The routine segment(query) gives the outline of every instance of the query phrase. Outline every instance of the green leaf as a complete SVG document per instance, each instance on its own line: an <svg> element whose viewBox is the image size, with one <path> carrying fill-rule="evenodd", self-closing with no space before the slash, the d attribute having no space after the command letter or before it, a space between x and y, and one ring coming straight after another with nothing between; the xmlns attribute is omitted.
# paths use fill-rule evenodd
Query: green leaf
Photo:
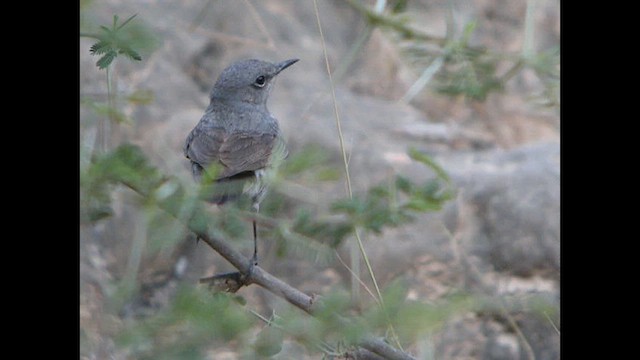
<svg viewBox="0 0 640 360"><path fill-rule="evenodd" d="M93 55L98 55L103 54L110 50L111 46L110 42L103 40L101 40L91 46L90 49L90 53Z"/></svg>
<svg viewBox="0 0 640 360"><path fill-rule="evenodd" d="M89 100L83 102L88 105L96 114L109 116L110 118L114 119L119 123L131 123L132 121L126 114L115 107L108 104Z"/></svg>
<svg viewBox="0 0 640 360"><path fill-rule="evenodd" d="M451 180L445 170L439 165L429 156L425 153L421 152L414 148L410 148L409 151L409 155L412 159L422 163L426 165L433 170L437 174L440 179L444 180L447 184L451 184Z"/></svg>
<svg viewBox="0 0 640 360"><path fill-rule="evenodd" d="M138 105L146 105L152 103L154 99L154 95L153 91L146 89L140 89L142 90L137 90L128 96L127 95L126 100L133 104Z"/></svg>
<svg viewBox="0 0 640 360"><path fill-rule="evenodd" d="M91 55L103 55L96 64L99 69L105 69L110 65L117 56L121 54L134 61L142 61L141 51L150 51L157 46L158 42L151 32L145 27L139 24L135 24L125 27L136 15L134 14L122 23L118 25L119 16L113 15L113 23L111 29L105 26L100 26L102 33L98 35L99 39L97 43L93 44L90 49Z"/></svg>
<svg viewBox="0 0 640 360"><path fill-rule="evenodd" d="M282 171L288 175L299 174L303 172L325 164L328 162L328 157L326 149L314 144L306 145L302 150L290 155L286 162L283 164Z"/></svg>
<svg viewBox="0 0 640 360"><path fill-rule="evenodd" d="M118 53L123 54L129 58L133 60L140 61L142 60L142 58L138 53L133 50L129 48L123 48L119 50Z"/></svg>
<svg viewBox="0 0 640 360"><path fill-rule="evenodd" d="M397 0L393 1L390 1L391 13L395 14L400 13L406 11L408 2L408 0Z"/></svg>
<svg viewBox="0 0 640 360"><path fill-rule="evenodd" d="M411 193L413 190L415 186L414 185L410 180L406 178L401 176L397 176L395 186L401 191L405 193Z"/></svg>
<svg viewBox="0 0 640 360"><path fill-rule="evenodd" d="M113 61L117 55L117 52L113 50L109 50L106 54L99 59L96 63L99 69L106 69Z"/></svg>
<svg viewBox="0 0 640 360"><path fill-rule="evenodd" d="M170 306L160 309L157 313L134 322L119 331L114 340L117 347L125 348L130 358L141 359L202 359L207 348L219 346L228 342L241 340L251 325L251 320L243 309L229 295L220 293L212 296L207 291L189 286L180 286Z"/></svg>

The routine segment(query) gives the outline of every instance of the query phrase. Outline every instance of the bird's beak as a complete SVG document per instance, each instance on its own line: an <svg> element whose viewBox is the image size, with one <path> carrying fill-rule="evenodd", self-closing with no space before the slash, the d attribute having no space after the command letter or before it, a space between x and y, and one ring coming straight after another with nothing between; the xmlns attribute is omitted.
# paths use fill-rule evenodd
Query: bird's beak
<svg viewBox="0 0 640 360"><path fill-rule="evenodd" d="M278 74L283 70L290 66L299 61L299 59L289 59L276 64L276 70L275 74L277 75Z"/></svg>

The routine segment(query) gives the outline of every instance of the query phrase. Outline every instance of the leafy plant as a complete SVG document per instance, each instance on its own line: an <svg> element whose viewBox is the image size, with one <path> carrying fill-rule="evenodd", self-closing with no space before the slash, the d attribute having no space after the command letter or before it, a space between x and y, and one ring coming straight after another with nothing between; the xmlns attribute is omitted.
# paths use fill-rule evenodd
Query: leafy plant
<svg viewBox="0 0 640 360"><path fill-rule="evenodd" d="M122 34L121 29L129 23L138 14L135 14L130 17L120 24L117 23L119 19L118 15L113 15L113 22L111 28L104 26L99 26L102 31L97 37L98 38L98 42L91 46L90 51L92 55L102 55L100 59L97 61L96 66L101 69L107 68L119 54L124 55L130 59L136 61L140 61L143 59L136 50L132 49L127 38L123 37Z"/></svg>
<svg viewBox="0 0 640 360"><path fill-rule="evenodd" d="M455 28L452 17L447 17L447 33L445 37L434 36L414 27L407 16L405 2L401 1L390 2L390 13L377 12L367 7L360 0L346 0L352 7L361 13L372 28L376 27L384 29L393 37L398 39L407 58L417 70L423 71L423 75L414 84L402 100L409 101L430 81L425 81L425 75L429 74L428 80L433 81L433 88L440 93L452 96L460 96L477 101L484 101L489 94L501 91L509 80L527 68L532 69L543 83L545 91L539 96L544 98L544 103L551 106L559 106L558 85L559 56L557 48L545 49L536 54L532 49L530 41L525 40L531 38L533 33L532 16L527 16L524 27L525 35L523 50L520 54L503 52L499 49L492 49L471 44L470 40L476 28L476 21L470 21L464 25L460 35L451 30ZM502 64L507 65L507 70L500 74L498 70Z"/></svg>
<svg viewBox="0 0 640 360"><path fill-rule="evenodd" d="M178 220L183 226L197 233L210 233L225 239L232 239L238 236L239 223L245 212L227 208L224 214L214 214L204 211L204 202L199 198L198 191L186 191L178 179L164 175L150 164L141 149L134 145L124 144L106 154L97 156L81 174L81 211L85 223L100 221L111 214L111 193L116 186L123 186L132 190L137 194L137 203L147 211L156 209ZM304 247L308 251L330 255L330 250L358 224L373 231L380 231L387 226L396 226L413 220L415 214L440 208L452 195L447 176L425 155L413 150L412 155L416 160L433 167L437 177L422 185L415 184L406 178L396 178L394 189L404 197L402 203L395 203L393 192L383 186L377 186L362 196L354 197L349 203L341 200L335 202L332 208L333 215L347 215L340 220L331 222L314 220L304 208L300 208L293 224L288 224L275 218L268 219L274 231L283 235L281 239L290 247L300 247L300 238L310 242ZM133 351L141 358L162 358L164 347L145 345L159 342L163 344L174 341L170 331L179 331L181 341L191 346L207 343L204 336L207 331L217 334L220 318L209 307L223 306L215 299L208 305L201 295L192 294L183 299L179 296L173 303L173 307L152 318L133 324L119 336L119 343ZM365 320L355 320L348 326L340 325L342 320L332 318L337 314L346 313L347 303L338 301L341 297L331 300L331 294L325 294L330 297L323 308L329 312L315 314L323 324L318 330L319 336L306 339L316 344L324 339L344 340L350 343L357 342L369 329ZM266 340L281 337L280 333L269 330L259 337L253 349L262 354L278 352L280 348ZM175 227L181 225L162 216L149 236L161 236L169 230L163 226L170 223ZM167 352L173 356L188 356L183 351L198 351L182 346L178 346ZM219 336L234 336L242 332L243 324L236 332L226 333ZM230 308L222 312L230 316L239 310ZM225 302L224 306L238 307L235 303ZM194 295L197 299L196 304L180 306L192 302ZM316 236L326 242L315 241ZM180 312L189 310L197 313Z"/></svg>
<svg viewBox="0 0 640 360"><path fill-rule="evenodd" d="M131 22L136 16L136 13L120 23L118 15L113 15L112 23L109 27L102 25L96 29L86 20L86 8L91 5L85 2L81 6L81 28L80 36L95 39L89 50L90 54L99 57L96 63L97 68L106 72L107 102L101 101L88 97L83 97L80 103L98 115L97 127L87 132L88 138L97 140L87 142L85 138L81 139L83 151L91 153L96 149L100 152L106 151L109 147L112 123L132 123L130 119L118 108L118 100L123 99L130 104L141 105L150 103L153 99L153 93L148 90L137 90L128 95L122 96L113 91L114 73L112 69L118 56L122 55L132 61L138 62L142 60L142 53L149 53L158 45L158 41L145 26ZM92 155L82 155L86 158Z"/></svg>

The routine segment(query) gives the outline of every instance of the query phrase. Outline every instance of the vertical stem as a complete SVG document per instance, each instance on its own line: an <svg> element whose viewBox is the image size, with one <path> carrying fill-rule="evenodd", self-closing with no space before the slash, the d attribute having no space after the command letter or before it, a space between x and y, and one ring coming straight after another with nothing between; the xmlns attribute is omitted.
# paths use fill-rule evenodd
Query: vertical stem
<svg viewBox="0 0 640 360"><path fill-rule="evenodd" d="M406 104L410 102L427 84L432 78L442 67L444 63L444 56L439 56L424 70L422 74L407 91L399 101Z"/></svg>
<svg viewBox="0 0 640 360"><path fill-rule="evenodd" d="M329 79L336 123L346 177L347 187L347 192L350 199L352 199L353 195L348 165L348 161L346 153L340 119L338 110L334 84L330 66L318 8L317 0L313 0L314 8L322 46L326 68ZM355 268L360 266L359 258L362 256L377 293L381 305L384 305L382 295L363 245L357 226L354 229L356 241L352 243L351 250L352 270L353 274L359 274L359 269ZM359 278L352 278L352 294L359 295L359 290L360 283ZM389 327L398 348L403 350L394 328L389 320ZM388 315L384 309L384 311L388 321ZM353 290L354 288L358 288L357 290ZM358 259L356 263L356 256Z"/></svg>
<svg viewBox="0 0 640 360"><path fill-rule="evenodd" d="M347 194L351 200L353 196L347 157L338 109L331 69L330 66L326 49L323 33L316 1L314 0L315 11L317 16L317 22L321 39L327 72L329 79L330 85L334 108L334 112L343 162L346 178ZM352 242L350 246L350 259L352 270L352 280L351 284L352 296L352 300L356 303L358 303L360 286L355 276L359 276L360 271L359 267L360 263L359 240L359 235L357 229L355 231L357 242Z"/></svg>
<svg viewBox="0 0 640 360"><path fill-rule="evenodd" d="M533 55L534 51L535 20L534 17L536 5L536 0L527 0L527 4L525 17L524 36L522 51L522 56L525 60L529 58Z"/></svg>
<svg viewBox="0 0 640 360"><path fill-rule="evenodd" d="M110 129L111 122L113 121L114 117L113 113L115 109L115 103L113 94L112 89L112 73L111 68L112 64L106 68L107 84L107 102L108 106L107 111L108 117L101 119L100 151L103 153L107 152L109 147Z"/></svg>
<svg viewBox="0 0 640 360"><path fill-rule="evenodd" d="M350 265L352 270L351 275L351 296L353 304L360 304L360 287L361 261L361 257L360 248L357 241L358 235L358 228L354 229L357 238L349 243Z"/></svg>
<svg viewBox="0 0 640 360"><path fill-rule="evenodd" d="M125 283L125 287L131 289L135 286L137 275L138 274L144 248L146 243L148 222L150 217L147 210L143 208L138 211L135 227L134 235L131 247L129 258L127 263L126 272L123 282Z"/></svg>
<svg viewBox="0 0 640 360"><path fill-rule="evenodd" d="M139 209L135 215L136 219L133 237L124 275L117 285L116 292L109 303L110 310L117 313L122 310L124 306L138 290L138 275L144 250L146 244L148 224L150 218L148 213L148 209Z"/></svg>

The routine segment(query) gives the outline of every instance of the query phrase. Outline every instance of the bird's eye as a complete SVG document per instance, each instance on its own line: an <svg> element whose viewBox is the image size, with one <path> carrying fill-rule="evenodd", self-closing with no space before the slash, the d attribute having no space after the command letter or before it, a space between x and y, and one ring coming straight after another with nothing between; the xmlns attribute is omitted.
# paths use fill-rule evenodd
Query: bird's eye
<svg viewBox="0 0 640 360"><path fill-rule="evenodd" d="M259 87L263 87L265 85L266 81L266 80L265 76L262 75L257 77L254 83L255 86Z"/></svg>

